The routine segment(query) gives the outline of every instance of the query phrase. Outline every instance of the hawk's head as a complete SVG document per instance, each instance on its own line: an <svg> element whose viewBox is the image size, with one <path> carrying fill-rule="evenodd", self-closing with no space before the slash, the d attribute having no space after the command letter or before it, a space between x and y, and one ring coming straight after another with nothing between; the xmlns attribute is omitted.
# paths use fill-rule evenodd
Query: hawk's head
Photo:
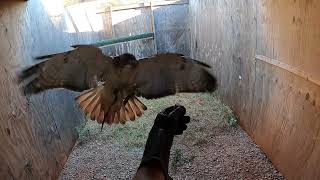
<svg viewBox="0 0 320 180"><path fill-rule="evenodd" d="M115 63L115 64L120 66L124 66L129 64L132 65L137 63L136 57L133 55L129 53L124 53L126 54L123 54L119 56L114 57Z"/></svg>

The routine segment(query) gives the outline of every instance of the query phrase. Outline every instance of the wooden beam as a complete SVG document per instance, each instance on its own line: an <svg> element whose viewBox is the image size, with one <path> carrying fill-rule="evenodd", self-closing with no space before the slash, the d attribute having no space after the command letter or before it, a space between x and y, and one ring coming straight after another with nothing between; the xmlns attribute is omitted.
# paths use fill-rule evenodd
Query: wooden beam
<svg viewBox="0 0 320 180"><path fill-rule="evenodd" d="M149 3L144 3L134 4L119 6L115 6L111 7L111 11L118 11L132 9L137 9L141 8L150 7L151 5L150 1Z"/></svg>
<svg viewBox="0 0 320 180"><path fill-rule="evenodd" d="M115 45L115 44L127 42L136 40L145 39L150 39L155 37L154 33L143 33L145 34L134 35L126 37L115 38L103 40L92 44L90 44L99 47L103 47L111 45ZM83 44L75 44L77 45L72 45L75 46L80 46Z"/></svg>
<svg viewBox="0 0 320 180"><path fill-rule="evenodd" d="M179 1L173 0L169 0L171 1L165 1L151 2L141 3L125 5L117 6L113 6L110 8L112 12L113 11L120 11L124 10L135 9L151 7L165 6L172 5L176 5L189 4L189 0L183 0ZM108 10L104 8L100 8L96 14L103 13Z"/></svg>
<svg viewBox="0 0 320 180"><path fill-rule="evenodd" d="M316 77L312 77L312 75L308 74L308 73L301 70L296 67L290 65L282 62L278 60L273 59L262 55L258 55L254 58L257 60L270 64L283 69L300 77L314 83L319 86L320 86L320 80L315 78Z"/></svg>
<svg viewBox="0 0 320 180"><path fill-rule="evenodd" d="M154 14L154 12L152 8L153 4L151 2L151 6L149 7L151 12L150 11L151 15L151 23L152 31L154 34L154 47L156 54L157 52L157 48L156 39L155 32L156 34L155 29Z"/></svg>
<svg viewBox="0 0 320 180"><path fill-rule="evenodd" d="M160 6L175 5L189 4L189 0L182 0L180 1L172 0L170 1L164 1L152 2L152 6L155 7Z"/></svg>

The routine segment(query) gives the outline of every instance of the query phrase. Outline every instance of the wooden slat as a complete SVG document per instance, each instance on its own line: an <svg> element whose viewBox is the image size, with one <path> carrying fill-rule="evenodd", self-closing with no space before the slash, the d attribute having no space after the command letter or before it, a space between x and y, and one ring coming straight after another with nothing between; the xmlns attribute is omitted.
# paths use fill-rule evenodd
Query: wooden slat
<svg viewBox="0 0 320 180"><path fill-rule="evenodd" d="M180 5L168 6L163 6L160 8L153 7L153 12L152 10L154 20L155 28L154 26L156 37L156 46L159 53L174 52L189 55L190 51L189 42L189 33L188 28L189 22L188 24L189 18L185 18L189 16L188 11L190 7L186 4L178 4Z"/></svg>
<svg viewBox="0 0 320 180"><path fill-rule="evenodd" d="M156 33L155 30L155 25L154 12L152 8L152 3L150 7L149 6L151 14L151 19L150 23L152 28L152 32L155 34ZM155 38L154 44L154 48L156 53L157 53L157 47L156 40Z"/></svg>
<svg viewBox="0 0 320 180"><path fill-rule="evenodd" d="M313 75L307 74L309 73L303 71L298 68L297 68L285 63L278 60L273 59L262 55L257 55L256 58L256 60L259 60L270 64L283 69L300 77L314 83L319 86L320 86L320 80L319 80L315 78L311 76Z"/></svg>
<svg viewBox="0 0 320 180"><path fill-rule="evenodd" d="M156 53L154 47L154 39L152 38L148 38L150 39L142 39L134 41L132 41L124 43L115 44L111 46L109 46L101 47L103 51L106 55L113 56L113 57L116 56L120 55L124 53L129 53L134 54L137 59L153 56Z"/></svg>
<svg viewBox="0 0 320 180"><path fill-rule="evenodd" d="M308 1L302 0L294 1L284 0L282 1L264 1L257 6L258 10L257 19L258 22L257 27L258 31L257 52L256 54L261 55L278 60L294 67L300 67L298 68L319 80L320 78L320 70L319 72L320 63L319 59L320 53L319 45L320 39L320 15L319 11L320 5L319 1Z"/></svg>
<svg viewBox="0 0 320 180"><path fill-rule="evenodd" d="M154 33L145 33L143 34L135 35L131 36L115 38L103 40L90 44L98 47L102 47L109 46L117 44L124 43L131 41L139 40L144 39L153 39L154 37ZM75 46L79 46L79 44L75 44L77 45L72 45Z"/></svg>
<svg viewBox="0 0 320 180"><path fill-rule="evenodd" d="M151 7L167 6L170 5L178 5L189 4L189 0L182 0L180 1L174 0L170 1L161 1L149 2L143 3L133 4L118 6L113 6L111 7L111 11L118 11L131 9L135 9ZM99 13L103 13L109 9L101 8L96 12Z"/></svg>
<svg viewBox="0 0 320 180"><path fill-rule="evenodd" d="M132 9L144 8L152 6L151 5L150 1L149 3L143 3L135 4L127 5L119 6L115 6L111 7L111 10L114 11L118 11Z"/></svg>
<svg viewBox="0 0 320 180"><path fill-rule="evenodd" d="M112 14L112 18L114 23L113 28L113 32L114 38L129 36L143 34L143 33L152 32L152 27L150 23L151 19L151 13L152 13L149 8L142 8L138 10L130 9L118 11L113 11ZM128 14L132 13L136 13L137 15L116 24L115 23L115 19L120 16L124 14L124 13Z"/></svg>
<svg viewBox="0 0 320 180"><path fill-rule="evenodd" d="M178 5L189 4L189 0L175 0L171 1L158 1L152 2L152 6L154 7L161 6L176 5Z"/></svg>

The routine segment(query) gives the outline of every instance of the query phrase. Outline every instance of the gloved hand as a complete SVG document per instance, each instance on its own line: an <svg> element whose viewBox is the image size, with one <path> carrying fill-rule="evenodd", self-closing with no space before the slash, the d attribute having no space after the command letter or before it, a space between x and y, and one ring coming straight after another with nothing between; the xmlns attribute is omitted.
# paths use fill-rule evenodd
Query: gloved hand
<svg viewBox="0 0 320 180"><path fill-rule="evenodd" d="M160 112L155 119L153 129L156 128L165 130L169 135L180 135L184 132L183 131L187 129L187 123L191 122L190 121L190 117L189 116L185 116L186 111L185 107L184 107L180 105L176 105L167 108Z"/></svg>
<svg viewBox="0 0 320 180"><path fill-rule="evenodd" d="M171 179L168 174L168 167L170 154L170 150L172 145L173 139L175 135L179 135L183 133L183 131L187 129L187 125L186 124L190 122L190 116L185 116L186 110L183 106L176 105L167 108L158 114L154 122L154 124L149 134L148 139L145 146L145 149L141 163L139 168L144 167L152 166L156 163L160 164L160 166L165 177L165 179Z"/></svg>

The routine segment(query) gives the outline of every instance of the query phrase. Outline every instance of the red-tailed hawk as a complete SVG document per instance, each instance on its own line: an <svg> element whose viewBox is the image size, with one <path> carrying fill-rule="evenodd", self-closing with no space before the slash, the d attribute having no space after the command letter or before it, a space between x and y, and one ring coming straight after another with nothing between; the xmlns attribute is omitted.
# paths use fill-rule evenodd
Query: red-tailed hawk
<svg viewBox="0 0 320 180"><path fill-rule="evenodd" d="M83 93L75 99L81 108L90 119L95 120L99 123L118 124L119 122L123 124L129 120L133 121L142 115L147 108L137 97L141 96L148 99L158 98L174 94L180 92L199 92L214 91L216 88L216 78L210 74L207 69L211 67L201 62L186 58L182 55L178 54L160 54L150 58L138 60L131 54L125 54L112 58L104 55L100 49L94 46L86 45L75 46L75 49L67 52L40 57L37 59L48 59L40 63L25 69L19 74L19 81L22 85L22 89L26 95L36 94L46 90L57 88L63 88Z"/></svg>

